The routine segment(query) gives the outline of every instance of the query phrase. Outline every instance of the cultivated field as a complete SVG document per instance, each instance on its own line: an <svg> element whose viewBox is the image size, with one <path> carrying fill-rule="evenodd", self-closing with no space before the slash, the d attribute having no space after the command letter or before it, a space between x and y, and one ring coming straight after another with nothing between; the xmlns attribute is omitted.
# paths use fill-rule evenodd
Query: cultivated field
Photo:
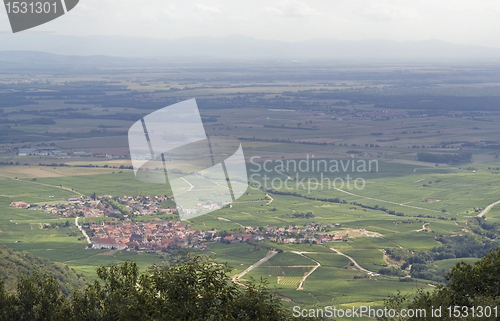
<svg viewBox="0 0 500 321"><path fill-rule="evenodd" d="M484 74L481 66L351 66L326 62L319 67L314 63L273 65L265 62L253 65L212 62L201 68L184 65L161 65L153 72L149 69L114 69L63 74L51 73L29 76L24 73L0 76L0 243L18 251L26 251L55 262L63 262L89 279L95 279L95 267L128 260L137 262L143 270L152 264L167 264L172 254L163 252L90 250L72 218L65 218L38 210L13 208L12 201L39 205L66 203L68 198L93 195L130 196L172 195L169 184L149 184L137 180L131 168L127 132L132 124L151 112L186 99L197 98L206 133L211 137L214 160L218 162L228 157L241 143L246 159L249 187L243 195L228 207L185 221L190 227L201 231L216 230L224 235L244 232L245 227L259 228L263 232L280 228L295 230L294 234L266 235L266 240L230 244L210 242L202 253L214 256L214 261L232 266L231 276L238 275L276 249L278 253L240 278L241 282L265 279L285 299L284 304L291 307L382 305L384 299L394 292L411 293L420 288L430 290L454 264L463 260L471 263L490 246L497 245L500 220L500 205L493 206L481 219L475 219L487 206L500 200L500 136L498 101L500 86L495 77ZM187 152L180 149L165 157L167 165L180 177L199 170L208 155L199 148ZM160 221L172 219L172 215L136 216L135 221ZM19 156L19 148L36 148L49 154ZM109 218L81 218L80 223L101 223ZM457 237L467 237L462 250L453 246ZM335 240L322 241L320 235L336 236ZM452 161L471 153L465 161ZM196 191L199 198L206 196L204 191ZM271 78L269 68L278 68ZM405 76L394 73L403 68ZM468 81L454 83L457 77ZM298 242L307 235L309 241Z"/></svg>

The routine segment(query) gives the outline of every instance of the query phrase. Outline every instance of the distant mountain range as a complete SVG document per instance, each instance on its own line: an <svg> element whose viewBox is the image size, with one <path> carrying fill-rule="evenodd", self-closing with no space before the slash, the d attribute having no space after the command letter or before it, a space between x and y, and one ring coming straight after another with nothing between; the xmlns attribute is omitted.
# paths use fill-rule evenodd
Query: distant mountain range
<svg viewBox="0 0 500 321"><path fill-rule="evenodd" d="M224 37L190 37L171 40L163 39L120 36L72 36L49 34L0 34L0 51L40 51L54 54L87 56L100 55L119 57L168 57L229 59L328 59L351 60L429 60L437 61L460 60L483 60L496 61L500 60L500 48L494 48L465 45L458 45L436 40L414 41L401 42L384 40L347 41L334 39L317 39L294 42L286 42L274 40L265 40L236 35Z"/></svg>

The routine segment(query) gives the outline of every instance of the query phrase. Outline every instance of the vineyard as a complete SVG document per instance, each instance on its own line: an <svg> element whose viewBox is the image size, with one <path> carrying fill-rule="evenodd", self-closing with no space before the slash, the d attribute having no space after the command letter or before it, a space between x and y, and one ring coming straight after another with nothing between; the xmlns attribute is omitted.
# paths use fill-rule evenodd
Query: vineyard
<svg viewBox="0 0 500 321"><path fill-rule="evenodd" d="M278 281L276 282L280 285L291 286L297 287L300 282L302 278L303 277L294 277L282 276L278 276Z"/></svg>

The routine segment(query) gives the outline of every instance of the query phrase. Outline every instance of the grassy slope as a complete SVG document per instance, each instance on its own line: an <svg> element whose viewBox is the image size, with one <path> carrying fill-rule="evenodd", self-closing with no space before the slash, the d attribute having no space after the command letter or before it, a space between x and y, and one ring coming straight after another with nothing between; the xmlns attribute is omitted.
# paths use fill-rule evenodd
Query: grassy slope
<svg viewBox="0 0 500 321"><path fill-rule="evenodd" d="M86 280L65 264L61 263L53 263L45 259L33 255L27 252L17 252L4 246L0 246L0 278L5 282L6 290L14 290L17 284L17 280L22 276L24 277L32 275L35 273L44 274L48 274L52 276L60 282L62 291L67 294L73 290L80 289L84 286Z"/></svg>

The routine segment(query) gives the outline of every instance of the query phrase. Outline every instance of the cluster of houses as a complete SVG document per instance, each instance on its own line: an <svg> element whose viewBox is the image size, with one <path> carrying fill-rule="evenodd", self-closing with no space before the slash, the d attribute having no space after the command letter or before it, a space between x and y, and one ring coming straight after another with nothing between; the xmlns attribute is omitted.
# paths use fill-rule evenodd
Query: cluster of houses
<svg viewBox="0 0 500 321"><path fill-rule="evenodd" d="M105 158L112 159L119 158L118 156L114 156L109 154L103 154L101 153L94 155L91 152L82 150L83 151L77 151L69 152L61 151L60 149L52 147L35 148L29 147L21 147L17 149L17 155L20 156L67 156L71 155L73 157L90 157L94 156L100 158Z"/></svg>
<svg viewBox="0 0 500 321"><path fill-rule="evenodd" d="M57 156L68 156L68 153L62 151L57 148L45 147L47 148L18 148L18 156L48 156L52 155ZM89 157L93 154L87 151L75 151L71 153L73 156L82 157Z"/></svg>
<svg viewBox="0 0 500 321"><path fill-rule="evenodd" d="M23 202L12 202L11 205L18 208L28 208L32 210L42 210L47 213L51 213L65 217L119 217L121 212L105 202L105 199L110 196L100 196L94 200L88 197L68 198L66 203L50 204L41 205L35 204L30 204ZM116 200L128 209L129 213L136 215L171 214L176 213L176 209L168 208L162 208L160 204L170 199L165 195L160 195L156 196L125 196Z"/></svg>
<svg viewBox="0 0 500 321"><path fill-rule="evenodd" d="M190 246L202 250L206 248L205 244L199 244L203 241L210 241L216 239L217 231L208 231L202 232L191 228L180 221L136 223L129 221L120 224L89 224L92 236L93 248L98 249L121 249L150 250L157 250Z"/></svg>
<svg viewBox="0 0 500 321"><path fill-rule="evenodd" d="M344 121L350 119L360 119L377 120L396 119L409 118L413 116L405 112L396 111L378 110L370 110L348 109L343 108L335 109L335 108L327 112L328 116L333 116L332 119L340 121ZM311 110L297 110L275 109L270 109L270 111L274 111L287 112L309 116L324 116L326 112Z"/></svg>
<svg viewBox="0 0 500 321"><path fill-rule="evenodd" d="M217 204L208 202L204 203L199 203L193 208L181 208L181 212L184 214L188 214L189 215L201 213L203 211L208 209L211 210L216 210L222 208L222 204L221 203Z"/></svg>
<svg viewBox="0 0 500 321"><path fill-rule="evenodd" d="M11 206L13 206L17 208L28 208L31 206L27 203L23 202L13 202L12 201Z"/></svg>
<svg viewBox="0 0 500 321"><path fill-rule="evenodd" d="M65 203L49 205L45 205L40 208L45 211L43 212L48 212L54 214L60 215L64 217L78 217L76 216L93 217L106 216L113 217L117 215L108 215L116 211L111 207L104 204L100 202L89 199L70 198L68 201L70 203Z"/></svg>
<svg viewBox="0 0 500 321"><path fill-rule="evenodd" d="M61 156L65 156L68 154L63 152L56 148L18 148L18 156L47 156L52 155Z"/></svg>
<svg viewBox="0 0 500 321"><path fill-rule="evenodd" d="M180 221L157 222L134 222L126 218L118 223L110 220L99 224L92 223L86 224L85 228L92 237L93 248L102 249L161 250L187 246L199 249L206 249L204 242L213 241L218 241L230 244L245 242L253 242L266 239L272 242L290 244L301 244L305 243L320 244L333 241L340 241L345 239L346 235L332 231L333 228L340 228L342 224L317 224L313 223L301 227L294 225L279 228L271 227L245 227L244 231L236 233L194 230ZM10 205L20 208L26 208L43 211L67 217L83 216L88 217L120 217L121 212L110 205L106 200L109 196L98 196L95 200L85 197L67 199L67 203L44 205L30 205L24 202L14 202ZM174 213L176 209L165 209L160 206L161 203L170 200L165 194L156 196L126 196L113 199L127 208L129 212L141 215L164 213Z"/></svg>
<svg viewBox="0 0 500 321"><path fill-rule="evenodd" d="M172 222L136 222L127 221L120 224L109 224L105 223L88 225L94 249L121 249L144 250L159 250L180 247L191 247L203 250L207 247L203 242L218 241L229 244L244 242L254 242L267 239L273 242L289 244L313 243L321 244L327 242L343 240L346 236L337 236L332 233L323 233L317 229L321 229L320 225L313 224L300 228L292 224L287 228L276 228L270 227L264 230L258 228L246 227L245 232L235 233L219 233L215 230L207 231L199 231L191 228L180 221Z"/></svg>
<svg viewBox="0 0 500 321"><path fill-rule="evenodd" d="M340 241L345 239L345 236L336 235L336 233L331 232L323 232L324 227L340 227L342 224L328 224L326 225L312 223L303 227L299 227L295 225L289 225L287 228L285 227L278 228L270 227L263 231L259 228L245 227L245 234L234 234L229 236L225 236L221 241L232 243L249 240L250 241L257 241L265 238L272 242L290 244L302 244L306 243L321 244L333 241ZM246 233L251 233L250 236Z"/></svg>
<svg viewBox="0 0 500 321"><path fill-rule="evenodd" d="M167 208L162 208L161 203L169 201L170 199L167 195L146 196L142 196L138 195L134 196L125 196L116 199L118 202L126 206L130 213L137 215L167 214L177 213L177 209ZM98 201L110 196L103 195L105 196L98 196Z"/></svg>
<svg viewBox="0 0 500 321"><path fill-rule="evenodd" d="M109 216L110 217L114 216L112 214L117 212L113 208L98 201L94 201L87 198L69 198L66 203L50 204L41 205L35 204L28 204L24 202L14 202L10 205L19 208L26 208L32 210L41 210L46 213L50 213L62 216L67 218L80 216L89 217Z"/></svg>

